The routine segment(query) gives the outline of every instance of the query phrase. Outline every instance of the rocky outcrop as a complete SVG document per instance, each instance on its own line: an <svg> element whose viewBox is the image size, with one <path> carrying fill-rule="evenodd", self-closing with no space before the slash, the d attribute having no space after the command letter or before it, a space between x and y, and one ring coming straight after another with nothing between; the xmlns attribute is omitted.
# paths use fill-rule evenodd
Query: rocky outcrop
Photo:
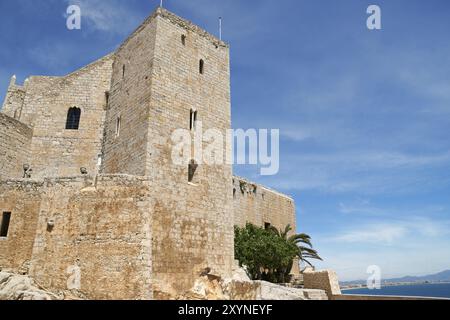
<svg viewBox="0 0 450 320"><path fill-rule="evenodd" d="M206 274L199 277L196 281L192 289L181 295L175 294L175 291L166 285L158 287L160 291L156 299L173 300L240 300L253 301L258 300L262 301L287 300L328 300L325 290L298 289L278 285L263 281L251 281L243 269L236 269L231 278L223 279L217 276ZM32 279L28 276L24 275L17 275L5 272L0 272L0 300L74 300L85 299L85 297L76 292L62 291L57 293L51 292L40 286Z"/></svg>
<svg viewBox="0 0 450 320"><path fill-rule="evenodd" d="M45 290L36 285L34 281L30 277L23 275L17 275L9 273L4 272L0 272L0 300L63 300L56 295Z"/></svg>
<svg viewBox="0 0 450 320"><path fill-rule="evenodd" d="M328 300L326 292L322 290L300 289L287 287L274 284L267 282L262 281L258 281L254 283L256 283L258 287L256 295L256 300L268 301L285 300Z"/></svg>
<svg viewBox="0 0 450 320"><path fill-rule="evenodd" d="M167 292L163 295L166 299L187 300L248 300L252 301L259 300L265 301L272 300L328 300L328 296L324 290L299 289L278 285L263 281L251 281L244 270L239 268L235 268L232 278L223 279L217 276L207 274L199 277L191 290L182 295L176 296Z"/></svg>

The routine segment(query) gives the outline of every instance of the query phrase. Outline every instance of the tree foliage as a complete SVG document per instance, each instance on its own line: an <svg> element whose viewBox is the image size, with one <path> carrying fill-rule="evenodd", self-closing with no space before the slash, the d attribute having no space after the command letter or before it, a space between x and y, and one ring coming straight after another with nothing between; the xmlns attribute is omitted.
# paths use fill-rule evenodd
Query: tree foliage
<svg viewBox="0 0 450 320"><path fill-rule="evenodd" d="M278 230L272 226L268 229L286 241L296 244L298 247L298 253L297 257L301 260L299 261L312 267L314 267L310 261L312 259L318 260L322 260L317 251L313 249L313 247L310 236L304 233L298 234L294 234L289 237L289 233L294 229L289 225L283 230Z"/></svg>
<svg viewBox="0 0 450 320"><path fill-rule="evenodd" d="M294 259L298 253L298 248L295 243L288 242L271 231L248 224L244 228L235 227L235 255L241 266L245 266L249 274L253 280L264 280L274 282L286 282L286 273L289 273Z"/></svg>
<svg viewBox="0 0 450 320"><path fill-rule="evenodd" d="M310 236L303 234L296 234L289 236L292 229L289 225L283 230L278 230L272 227L268 229L257 227L251 224L247 224L245 228L235 227L235 257L239 262L241 267L245 266L250 276L254 280L263 280L278 283L289 282L289 274L296 258L310 265L309 259L321 259L315 250L313 250Z"/></svg>

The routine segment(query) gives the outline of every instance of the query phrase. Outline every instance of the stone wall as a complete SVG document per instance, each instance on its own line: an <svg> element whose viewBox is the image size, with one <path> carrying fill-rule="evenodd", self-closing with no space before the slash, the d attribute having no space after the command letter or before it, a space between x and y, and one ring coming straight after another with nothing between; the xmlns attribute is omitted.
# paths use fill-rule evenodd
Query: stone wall
<svg viewBox="0 0 450 320"><path fill-rule="evenodd" d="M20 273L25 272L31 260L32 253L36 232L42 196L43 183L34 183L22 184L17 181L8 181L0 180L0 215L4 212L9 212L12 214L7 238L0 238L0 269L7 270Z"/></svg>
<svg viewBox="0 0 450 320"><path fill-rule="evenodd" d="M233 197L234 225L243 227L248 223L261 227L272 226L279 230L284 230L289 224L292 228L291 234L296 233L296 210L294 200L288 196L252 182L240 177L233 177ZM300 271L298 259L296 260L290 274L299 275Z"/></svg>
<svg viewBox="0 0 450 320"><path fill-rule="evenodd" d="M8 211L12 213L10 231L7 238L0 240L0 268L17 272L26 272L29 268L29 273L40 285L53 290L75 289L90 299L152 299L151 274L152 267L151 244L152 206L149 197L149 188L147 179L128 176L101 176L94 179L89 177L50 179L42 181L19 180L0 183L0 211Z"/></svg>
<svg viewBox="0 0 450 320"><path fill-rule="evenodd" d="M121 173L145 176L147 172L146 164L150 156L148 148L150 119L153 126L158 126L158 119L150 115L150 95L159 93L152 93L152 80L156 71L154 66L155 62L154 51L156 35L156 19L148 19L126 40L116 52L113 67L111 86L105 124L105 138L103 151L104 157L102 172L109 173Z"/></svg>
<svg viewBox="0 0 450 320"><path fill-rule="evenodd" d="M147 172L156 186L153 191L156 200L153 233L154 277L162 283L173 283L176 290L181 291L192 287L194 279L206 268L211 268L211 274L226 277L230 275L234 260L234 241L232 195L232 169L230 165L200 165L197 169L193 183L188 182L188 163L180 166L172 162L172 133L178 129L190 129L190 109L196 110L204 131L213 128L220 131L224 134L231 126L230 81L229 50L227 46L190 23L175 16L165 10L158 9L155 17L157 30L151 84L149 136ZM201 59L205 62L203 75L199 71L199 63ZM183 45L182 36L186 37Z"/></svg>
<svg viewBox="0 0 450 320"><path fill-rule="evenodd" d="M25 93L23 105L17 119L33 129L33 136L31 144L31 153L32 157L30 164L33 170L33 177L37 178L61 176L71 176L80 174L80 168L85 166L90 174L95 174L98 170L98 159L101 152L103 133L103 126L106 102L105 93L110 87L112 56L108 56L65 77L29 77L24 86ZM77 107L81 109L81 117L79 130L66 130L66 122L68 110L72 107Z"/></svg>
<svg viewBox="0 0 450 320"><path fill-rule="evenodd" d="M29 152L32 135L32 131L30 128L16 120L0 112L0 179L4 179L12 177L18 178L23 176L23 165L31 161Z"/></svg>
<svg viewBox="0 0 450 320"><path fill-rule="evenodd" d="M317 289L326 291L326 292L331 300L335 296L341 295L341 292L337 274L331 270L323 270L325 271L311 272L307 272L303 273L304 285L305 289Z"/></svg>
<svg viewBox="0 0 450 320"><path fill-rule="evenodd" d="M294 200L287 196L242 178L238 177L233 177L234 213L235 225L243 227L248 222L264 228L267 223L279 230L284 230L289 224L295 232L296 228L296 212Z"/></svg>
<svg viewBox="0 0 450 320"><path fill-rule="evenodd" d="M16 78L17 77L13 76L10 82L1 111L12 118L19 119L23 104L24 103L25 93L26 92L23 86L16 85Z"/></svg>

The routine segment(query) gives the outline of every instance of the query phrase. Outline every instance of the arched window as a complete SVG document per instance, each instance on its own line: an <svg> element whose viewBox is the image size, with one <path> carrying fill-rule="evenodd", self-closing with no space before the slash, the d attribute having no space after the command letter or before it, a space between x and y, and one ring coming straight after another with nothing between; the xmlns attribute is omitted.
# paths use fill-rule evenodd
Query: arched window
<svg viewBox="0 0 450 320"><path fill-rule="evenodd" d="M66 123L66 130L78 130L79 128L80 119L81 115L81 109L80 109L76 107L73 107L68 110L68 111Z"/></svg>
<svg viewBox="0 0 450 320"><path fill-rule="evenodd" d="M186 35L183 34L181 37L181 40L184 47L186 44Z"/></svg>
<svg viewBox="0 0 450 320"><path fill-rule="evenodd" d="M202 58L199 63L199 70L200 74L204 74L204 61Z"/></svg>

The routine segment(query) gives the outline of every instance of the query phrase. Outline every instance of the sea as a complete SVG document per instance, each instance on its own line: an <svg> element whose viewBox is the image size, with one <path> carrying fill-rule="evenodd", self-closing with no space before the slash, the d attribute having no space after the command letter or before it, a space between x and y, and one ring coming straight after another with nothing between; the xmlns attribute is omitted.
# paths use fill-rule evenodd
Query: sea
<svg viewBox="0 0 450 320"><path fill-rule="evenodd" d="M444 283L440 284L413 284L409 285L389 286L382 287L380 290L371 290L366 288L360 289L356 289L342 290L343 294L354 295L369 295L392 296L404 296L419 297L423 297L450 298L450 283Z"/></svg>

